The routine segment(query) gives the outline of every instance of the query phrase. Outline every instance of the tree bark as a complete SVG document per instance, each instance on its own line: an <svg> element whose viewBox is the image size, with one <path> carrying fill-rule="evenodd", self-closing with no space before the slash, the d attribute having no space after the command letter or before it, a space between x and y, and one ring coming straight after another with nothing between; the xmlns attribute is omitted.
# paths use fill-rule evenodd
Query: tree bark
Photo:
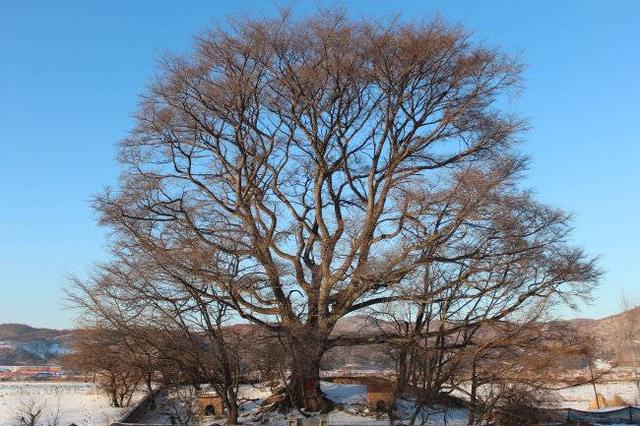
<svg viewBox="0 0 640 426"><path fill-rule="evenodd" d="M119 402L118 395L115 388L114 387L111 391L111 404L113 407L120 408L121 406L121 404Z"/></svg>
<svg viewBox="0 0 640 426"><path fill-rule="evenodd" d="M145 373L145 383L147 388L147 392L148 392L151 398L150 405L150 409L155 411L156 407L156 403L154 393L153 395L152 377L151 373L147 373L146 375Z"/></svg>
<svg viewBox="0 0 640 426"><path fill-rule="evenodd" d="M398 357L398 367L397 380L396 391L399 396L403 393L406 386L408 382L408 370L407 366L408 362L408 351L405 346L401 346L399 350Z"/></svg>
<svg viewBox="0 0 640 426"><path fill-rule="evenodd" d="M231 397L227 397L227 424L232 425L238 424L238 406L236 397L234 393Z"/></svg>
<svg viewBox="0 0 640 426"><path fill-rule="evenodd" d="M320 363L325 350L323 343L319 343L312 338L306 339L296 338L292 338L290 342L291 358L291 373L289 385L289 392L292 399L291 403L297 408L312 412L326 412L330 410L330 402L324 398L320 386Z"/></svg>
<svg viewBox="0 0 640 426"><path fill-rule="evenodd" d="M119 404L118 396L115 378L111 374L110 379L110 392L111 404L112 406L117 408L121 407L121 404Z"/></svg>
<svg viewBox="0 0 640 426"><path fill-rule="evenodd" d="M475 418L477 410L477 377L476 362L475 357L472 362L471 379L470 399L468 421L467 425L471 425L475 424L476 419Z"/></svg>

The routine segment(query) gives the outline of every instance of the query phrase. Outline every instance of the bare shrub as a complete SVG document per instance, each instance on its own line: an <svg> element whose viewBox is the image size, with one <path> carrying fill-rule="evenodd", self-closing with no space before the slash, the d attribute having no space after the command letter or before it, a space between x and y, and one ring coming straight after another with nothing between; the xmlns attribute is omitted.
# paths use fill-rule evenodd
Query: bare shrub
<svg viewBox="0 0 640 426"><path fill-rule="evenodd" d="M19 402L18 410L15 416L15 425L20 426L57 426L61 425L60 407L59 396L54 408L48 409L46 402L37 402L33 396L24 396Z"/></svg>
<svg viewBox="0 0 640 426"><path fill-rule="evenodd" d="M521 384L500 384L491 387L476 410L475 424L483 424L487 423L501 425L532 425L544 423L548 414L547 408L553 407L555 403L549 392L533 387Z"/></svg>
<svg viewBox="0 0 640 426"><path fill-rule="evenodd" d="M26 426L36 426L40 418L41 418L43 409L32 399L27 400L29 401L20 401L20 407L16 416L17 425Z"/></svg>

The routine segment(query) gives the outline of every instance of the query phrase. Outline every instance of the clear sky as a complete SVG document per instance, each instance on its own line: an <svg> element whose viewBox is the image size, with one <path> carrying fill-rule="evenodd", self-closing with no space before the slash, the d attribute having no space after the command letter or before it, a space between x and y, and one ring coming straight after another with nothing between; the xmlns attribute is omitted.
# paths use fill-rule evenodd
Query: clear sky
<svg viewBox="0 0 640 426"><path fill-rule="evenodd" d="M94 262L105 258L105 230L98 228L89 204L91 196L115 181L119 169L115 160L116 144L129 130L138 97L155 74L158 56L167 51L189 51L193 35L231 14L271 15L277 12L279 3L270 1L69 0L63 1L4 0L0 8L0 322L21 322L38 326L71 327L73 314L63 309L62 291L67 273L86 273ZM370 0L320 3L325 6L345 6L354 17L371 16L386 20L398 13L404 19L427 18L437 13L448 21L465 25L477 40L500 46L508 52L518 52L527 66L525 92L515 100L515 108L530 119L532 127L522 148L533 157L527 182L543 200L575 213L575 241L600 257L605 274L594 304L571 316L600 317L616 312L621 291L640 297L640 278L635 268L640 264L640 108L640 1L509 1L434 1ZM296 12L315 11L319 2L294 2Z"/></svg>

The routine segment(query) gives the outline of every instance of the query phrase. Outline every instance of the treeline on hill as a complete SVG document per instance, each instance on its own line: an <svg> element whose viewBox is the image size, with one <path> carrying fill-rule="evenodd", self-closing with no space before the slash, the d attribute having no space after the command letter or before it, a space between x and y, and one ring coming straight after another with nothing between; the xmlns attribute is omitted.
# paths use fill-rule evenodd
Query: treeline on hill
<svg viewBox="0 0 640 426"><path fill-rule="evenodd" d="M42 328L36 328L21 324L0 324L0 366L17 365L37 365L51 362L55 362L56 357L64 353L70 345L73 338L73 331L69 330L57 330Z"/></svg>
<svg viewBox="0 0 640 426"><path fill-rule="evenodd" d="M82 310L88 335L79 341L79 355L98 347L113 348L103 360L97 350L95 364L126 366L118 376L100 375L109 387L134 368L141 382L210 383L223 398L230 424L237 422L237 382L247 373L265 370L284 385L270 400L272 408L317 412L333 408L320 389L320 369L326 353L341 347L384 345L395 358L398 392L418 388L425 405L452 388L466 389L470 402L472 422L478 423L495 407L537 402L535 396L522 397L544 379L567 353L588 353L588 345L568 343L540 321L552 306L587 298L600 275L593 259L571 243L569 214L539 202L521 184L527 162L516 146L527 124L505 108L507 98L520 86L522 65L509 54L473 42L463 29L435 20L418 23L354 21L342 13L323 11L307 18L295 19L288 13L269 19L240 19L199 36L193 54L165 59L162 72L141 99L134 129L121 145L119 158L123 171L117 188L107 190L94 201L101 223L112 231L112 260L98 266L91 278L75 279L70 299ZM359 313L382 325L362 333L333 333L339 321ZM222 326L234 320L259 326L265 338L251 339ZM122 390L113 403L124 402L128 391ZM490 386L493 392L476 392L480 386Z"/></svg>

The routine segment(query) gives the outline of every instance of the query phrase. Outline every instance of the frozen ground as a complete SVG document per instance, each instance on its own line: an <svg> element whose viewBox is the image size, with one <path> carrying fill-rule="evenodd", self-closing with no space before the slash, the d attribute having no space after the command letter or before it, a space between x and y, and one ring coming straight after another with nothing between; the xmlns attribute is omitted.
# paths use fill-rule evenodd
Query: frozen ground
<svg viewBox="0 0 640 426"><path fill-rule="evenodd" d="M571 408L584 410L588 409L589 403L595 399L592 385L582 385L576 387L555 391L559 398L558 405L561 408ZM596 384L597 392L602 394L607 400L611 400L614 394L618 394L622 399L630 405L639 405L640 401L638 401L636 388L634 384L629 382L610 382L606 383Z"/></svg>
<svg viewBox="0 0 640 426"><path fill-rule="evenodd" d="M388 425L389 421L386 415L377 418L373 413L366 412L366 386L354 384L341 384L326 382L321 382L321 388L327 397L341 406L340 410L333 411L329 416L330 425ZM263 399L271 395L271 390L265 386L255 385L242 385L239 390L239 395L241 416L239 420L245 424L258 424L275 426L286 425L287 421L286 415L277 413L259 414L258 409ZM449 425L453 426L466 425L467 421L467 415L466 410L461 409L445 410L432 410L422 413L426 425ZM142 420L146 423L168 423L168 412L174 411L169 401L161 401L158 405L158 409ZM406 399L399 402L398 413L400 418L408 419L413 414L414 404ZM215 422L224 423L222 419L206 418L201 421L200 425L211 425ZM419 416L417 424L421 424Z"/></svg>
<svg viewBox="0 0 640 426"><path fill-rule="evenodd" d="M354 384L342 384L326 382L322 382L321 388L327 397L341 406L341 410L336 410L329 415L331 425L386 425L390 422L386 416L378 418L371 413L366 412L366 386ZM278 426L286 424L286 416L281 414L273 413L262 415L257 411L263 399L272 394L268 388L258 385L243 385L239 390L239 396L241 403L241 415L240 420L244 423L261 424ZM558 395L557 408L572 408L586 410L593 397L593 389L590 384L576 387L554 391L549 391ZM416 424L422 423L429 425L464 425L467 421L467 412L463 409L453 409L443 410L433 409L419 414ZM623 382L597 384L597 390L610 400L616 392L626 401L632 404L636 402L636 390L634 384ZM400 400L397 409L398 420L409 419L413 413L415 406L411 400ZM146 419L160 422L165 420L159 412L153 417ZM213 418L207 418L201 425L209 425L217 420Z"/></svg>
<svg viewBox="0 0 640 426"><path fill-rule="evenodd" d="M578 386L566 387L569 386L560 382L555 384L550 384L547 392L549 399L553 404L552 408L562 409L567 408L582 410L588 410L591 402L595 399L593 386L590 384L586 384ZM610 382L596 383L596 388L598 393L603 395L608 402L612 401L615 394L621 397L625 403L623 406L633 405L640 406L640 402L635 384L631 382L614 381ZM462 399L467 398L467 394L460 391L455 391L451 394ZM478 391L481 396L488 389L480 387Z"/></svg>
<svg viewBox="0 0 640 426"><path fill-rule="evenodd" d="M102 426L108 424L120 416L123 410L110 407L108 399L96 391L95 385L76 382L0 382L0 425L7 426L15 424L17 412L22 404L34 401L43 406L45 418L59 411L63 426L73 422L80 426ZM390 424L385 416L378 418L365 410L366 402L366 389L364 385L323 382L322 389L329 398L341 406L342 410L332 412L329 417L331 425L385 425ZM271 390L265 386L257 385L244 385L238 390L241 403L241 422L271 425L286 425L286 416L276 413L260 416L257 411L263 399L271 394ZM558 408L566 408L587 409L589 403L593 398L593 390L590 384L554 392L559 396ZM452 409L445 411L431 410L422 414L427 425L466 425L466 411L462 409ZM636 403L636 389L633 383L617 382L598 384L597 390L610 400L616 393L629 403ZM398 410L398 418L408 419L414 411L414 404L408 400L400 400ZM154 413L146 420L160 422L166 420L161 408ZM216 420L208 417L201 425L210 425ZM421 423L420 416L417 423Z"/></svg>
<svg viewBox="0 0 640 426"><path fill-rule="evenodd" d="M21 407L32 402L43 408L42 420L44 421L59 412L62 426L74 423L80 426L100 426L109 424L120 416L123 410L111 407L108 400L104 395L99 393L93 384L74 382L0 382L0 425L7 426L16 424L16 417Z"/></svg>

